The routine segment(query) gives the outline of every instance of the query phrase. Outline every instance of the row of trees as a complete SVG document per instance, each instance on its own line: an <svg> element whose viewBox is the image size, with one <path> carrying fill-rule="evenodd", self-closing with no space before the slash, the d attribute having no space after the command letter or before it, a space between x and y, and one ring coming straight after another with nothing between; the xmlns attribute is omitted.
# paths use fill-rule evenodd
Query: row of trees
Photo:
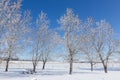
<svg viewBox="0 0 120 80"><path fill-rule="evenodd" d="M6 67L5 71L8 71L9 62L12 58L16 56L16 53L20 53L21 52L28 47L27 50L31 46L32 46L31 51L32 52L28 54L32 57L33 68L33 72L36 72L36 68L40 60L43 62L43 68L41 69L45 69L45 65L47 61L51 58L52 54L52 51L56 51L55 48L56 47L60 45L66 50L65 53L67 53L67 58L70 65L69 72L69 74L72 74L73 68L73 63L77 55L81 56L81 54L86 56L86 60L88 60L91 66L91 70L93 70L93 66L97 61L101 61L102 64L104 69L105 73L107 73L107 66L109 59L112 54L115 55L117 54L115 53L119 53L119 40L115 39L114 32L113 28L111 24L105 20L102 20L97 22L92 18L88 18L87 20L83 21L79 18L79 16L74 13L72 9L67 9L65 14L59 18L58 23L60 27L56 29L51 29L50 26L50 21L47 16L47 14L41 11L41 12L35 22L32 21L32 16L30 15L30 11L21 12L21 8L22 0L18 0L15 2L11 2L11 0L1 0L0 3L0 49L1 53L0 55L6 57ZM29 46L25 44L30 44Z"/></svg>
<svg viewBox="0 0 120 80"><path fill-rule="evenodd" d="M66 14L63 15L59 20L59 22L63 31L64 31L64 38L63 38L66 45L66 48L68 52L69 61L70 65L69 74L72 74L73 64L74 58L76 57L76 53L77 54L81 55L82 53L86 56L88 60L91 65L91 72L93 69L93 65L94 65L96 61L101 61L102 64L104 69L105 73L107 73L107 67L108 61L110 57L113 53L114 56L117 52L119 52L118 48L119 46L119 40L115 39L114 32L114 31L111 24L105 20L102 20L98 22L94 22L96 21L92 18L88 18L84 23L83 21L79 19L78 15L75 15L72 9L67 9Z"/></svg>

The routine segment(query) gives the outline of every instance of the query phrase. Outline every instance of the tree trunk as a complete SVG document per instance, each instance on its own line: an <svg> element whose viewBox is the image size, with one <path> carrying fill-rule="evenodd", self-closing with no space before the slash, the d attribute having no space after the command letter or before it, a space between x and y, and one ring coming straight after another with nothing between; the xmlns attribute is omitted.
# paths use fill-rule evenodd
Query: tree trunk
<svg viewBox="0 0 120 80"><path fill-rule="evenodd" d="M102 61L103 66L104 68L104 72L107 73L108 72L107 69L107 61L105 65L105 61Z"/></svg>
<svg viewBox="0 0 120 80"><path fill-rule="evenodd" d="M91 71L93 71L93 64L94 63L90 62L91 67Z"/></svg>
<svg viewBox="0 0 120 80"><path fill-rule="evenodd" d="M8 70L10 58L9 57L6 61L6 67L5 72L9 71Z"/></svg>
<svg viewBox="0 0 120 80"><path fill-rule="evenodd" d="M71 57L70 61L70 65L69 74L72 74L73 68L73 58Z"/></svg>
<svg viewBox="0 0 120 80"><path fill-rule="evenodd" d="M107 73L108 72L107 69L108 58L105 60L103 59L101 54L99 54L99 56L104 68L104 72Z"/></svg>
<svg viewBox="0 0 120 80"><path fill-rule="evenodd" d="M46 62L43 62L43 65L42 70L46 69L45 68L45 66Z"/></svg>
<svg viewBox="0 0 120 80"><path fill-rule="evenodd" d="M33 65L33 71L35 74L36 70L36 65Z"/></svg>
<svg viewBox="0 0 120 80"><path fill-rule="evenodd" d="M107 66L104 66L104 72L107 73L108 71L107 70Z"/></svg>

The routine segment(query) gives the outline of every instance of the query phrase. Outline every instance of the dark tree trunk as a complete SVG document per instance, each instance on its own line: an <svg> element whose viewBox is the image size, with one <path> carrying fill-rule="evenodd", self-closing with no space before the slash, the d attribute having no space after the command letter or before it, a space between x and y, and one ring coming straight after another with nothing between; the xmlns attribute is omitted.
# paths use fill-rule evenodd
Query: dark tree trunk
<svg viewBox="0 0 120 80"><path fill-rule="evenodd" d="M104 68L104 72L107 73L108 72L107 67L107 62L105 66L105 63L103 63Z"/></svg>
<svg viewBox="0 0 120 80"><path fill-rule="evenodd" d="M43 62L43 65L42 70L46 69L45 68L45 66L46 62Z"/></svg>
<svg viewBox="0 0 120 80"><path fill-rule="evenodd" d="M107 70L107 66L104 66L104 72L107 73L108 71Z"/></svg>
<svg viewBox="0 0 120 80"><path fill-rule="evenodd" d="M104 72L107 73L108 72L107 67L107 61L105 64L105 61L102 61L103 66L104 68Z"/></svg>
<svg viewBox="0 0 120 80"><path fill-rule="evenodd" d="M91 67L91 71L93 71L93 64L94 63L90 62Z"/></svg>
<svg viewBox="0 0 120 80"><path fill-rule="evenodd" d="M9 57L6 61L6 65L5 72L9 71L8 70L10 58Z"/></svg>
<svg viewBox="0 0 120 80"><path fill-rule="evenodd" d="M33 71L35 74L36 70L36 65L33 65Z"/></svg>
<svg viewBox="0 0 120 80"><path fill-rule="evenodd" d="M101 54L99 54L99 56L104 68L104 72L107 73L108 72L107 69L108 57L104 60L105 59L103 59Z"/></svg>
<svg viewBox="0 0 120 80"><path fill-rule="evenodd" d="M72 74L73 68L73 58L71 57L70 61L70 65L69 74Z"/></svg>

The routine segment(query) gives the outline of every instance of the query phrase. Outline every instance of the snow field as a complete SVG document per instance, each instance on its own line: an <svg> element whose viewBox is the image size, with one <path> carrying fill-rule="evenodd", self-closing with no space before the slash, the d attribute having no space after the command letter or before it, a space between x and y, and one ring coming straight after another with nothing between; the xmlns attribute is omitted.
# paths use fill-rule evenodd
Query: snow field
<svg viewBox="0 0 120 80"><path fill-rule="evenodd" d="M119 76L120 72L120 63L110 63L109 66L109 70L107 74L103 72L102 67L102 65L101 64L97 64L93 67L96 69L92 72L90 70L90 64L86 63L74 63L74 65L73 74L71 75L68 74L69 68L69 64L67 63L53 62L49 62L46 64L46 68L45 70L41 70L42 66L42 63L40 62L37 68L37 73L35 74L23 74L22 72L29 70L27 69L32 69L32 63L29 61L11 61L10 64L9 70L8 72L4 72L5 62L2 62L2 64L0 64L0 80L120 80L120 74Z"/></svg>

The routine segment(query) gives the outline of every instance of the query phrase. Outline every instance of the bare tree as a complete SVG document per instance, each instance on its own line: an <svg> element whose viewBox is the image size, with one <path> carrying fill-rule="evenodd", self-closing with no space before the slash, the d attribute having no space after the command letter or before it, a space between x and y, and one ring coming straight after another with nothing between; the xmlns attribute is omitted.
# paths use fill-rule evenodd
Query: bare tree
<svg viewBox="0 0 120 80"><path fill-rule="evenodd" d="M19 13L18 12L20 8L21 4L21 0L17 1L18 2L13 2L10 0L1 0L0 3L0 35L1 33L0 38L2 38L4 34L4 33L6 30L6 28L10 27L12 25L15 20L15 17L19 17L21 15L15 15ZM0 41L0 45L4 45L2 44L6 41L0 40ZM3 53L3 51L1 51L1 56ZM16 22L17 20L19 18L16 18ZM1 46L0 46L1 48L3 47ZM11 25L10 24L11 22Z"/></svg>
<svg viewBox="0 0 120 80"><path fill-rule="evenodd" d="M10 0L2 2L6 5L5 6L6 12L3 13L7 14L4 16L6 16L5 20L6 18L6 24L5 22L6 25L3 24L2 26L6 26L7 27L5 31L7 32L4 34L5 38L3 38L7 40L5 40L7 45L5 45L6 47L6 52L7 56L5 57L7 57L6 62L6 67L5 71L8 71L9 62L11 58L13 55L12 56L13 52L14 51L12 51L14 47L16 38L14 37L16 34L15 35L16 31L16 25L18 21L20 16L19 13L19 7L16 7L21 4L19 1L15 3L14 1L14 4L10 2Z"/></svg>
<svg viewBox="0 0 120 80"><path fill-rule="evenodd" d="M47 27L43 34L44 36L42 40L43 46L40 48L42 48L41 53L41 59L43 63L43 65L42 69L44 70L45 69L45 65L46 63L50 58L50 54L52 50L54 45L53 42L52 37L55 35L52 34L52 30L51 32Z"/></svg>
<svg viewBox="0 0 120 80"><path fill-rule="evenodd" d="M18 51L20 48L20 46L24 41L23 37L27 31L27 28L26 28L28 24L30 17L29 19L29 15L28 13L24 13L26 14L22 16L20 9L21 4L21 0L19 0L16 2L12 2L9 0L7 1L9 2L5 1L7 2L6 5L8 5L4 8L7 9L8 13L6 15L7 19L6 17L7 21L6 19L6 25L3 24L3 26L7 26L6 27L4 30L3 35L2 33L2 38L0 39L4 40L5 44L4 42L4 48L3 46L4 50L3 48L4 51L3 51L6 58L6 67L5 71L8 71L9 63L10 60L15 56L16 56L17 49Z"/></svg>
<svg viewBox="0 0 120 80"><path fill-rule="evenodd" d="M78 38L79 33L80 21L77 14L76 16L73 11L71 10L73 9L67 9L66 14L63 15L65 16L63 16L58 20L60 21L58 21L61 26L61 28L64 32L64 37L66 48L68 52L69 60L70 65L69 74L72 74L73 67L73 63L74 57L77 52L78 42L79 42L77 38Z"/></svg>
<svg viewBox="0 0 120 80"><path fill-rule="evenodd" d="M94 23L94 22L93 18L88 18L86 22L83 23L83 32L81 37L80 38L81 44L78 46L80 47L80 51L85 54L86 57L84 58L88 58L87 59L89 62L91 66L91 71L93 71L93 65L95 65L96 64L97 56L95 53L92 42L92 35L91 31L93 27Z"/></svg>
<svg viewBox="0 0 120 80"><path fill-rule="evenodd" d="M40 41L41 45L41 50L40 54L41 52L40 57L43 63L43 65L42 69L44 70L45 69L45 65L46 63L50 58L50 54L54 46L54 40L53 42L54 38L53 38L55 34L53 33L55 33L53 29L52 31L49 27L50 26L50 22L48 18L46 13L42 12L41 13L39 16L39 19L37 20L37 24L39 27L39 33L38 34L40 35L41 39Z"/></svg>
<svg viewBox="0 0 120 80"><path fill-rule="evenodd" d="M101 21L96 23L97 28L92 31L93 33L93 43L95 50L99 57L99 58L101 61L103 65L105 73L107 73L107 65L109 58L114 51L115 49L114 45L115 47L114 43L113 32L112 25L111 27L110 23L106 22L105 20L101 20Z"/></svg>
<svg viewBox="0 0 120 80"><path fill-rule="evenodd" d="M34 71L35 73L35 68L37 65L40 59L43 61L43 70L45 67L45 65L49 57L51 46L50 48L51 43L50 42L52 38L53 35L52 34L51 36L52 32L53 31L49 30L49 26L50 22L47 17L47 14L41 11L41 13L39 15L38 19L36 21L36 25L38 29L37 34L36 32L37 36L36 34L36 41L35 39L36 43L33 45L37 46L35 48L35 53L34 53L32 61L33 61Z"/></svg>

